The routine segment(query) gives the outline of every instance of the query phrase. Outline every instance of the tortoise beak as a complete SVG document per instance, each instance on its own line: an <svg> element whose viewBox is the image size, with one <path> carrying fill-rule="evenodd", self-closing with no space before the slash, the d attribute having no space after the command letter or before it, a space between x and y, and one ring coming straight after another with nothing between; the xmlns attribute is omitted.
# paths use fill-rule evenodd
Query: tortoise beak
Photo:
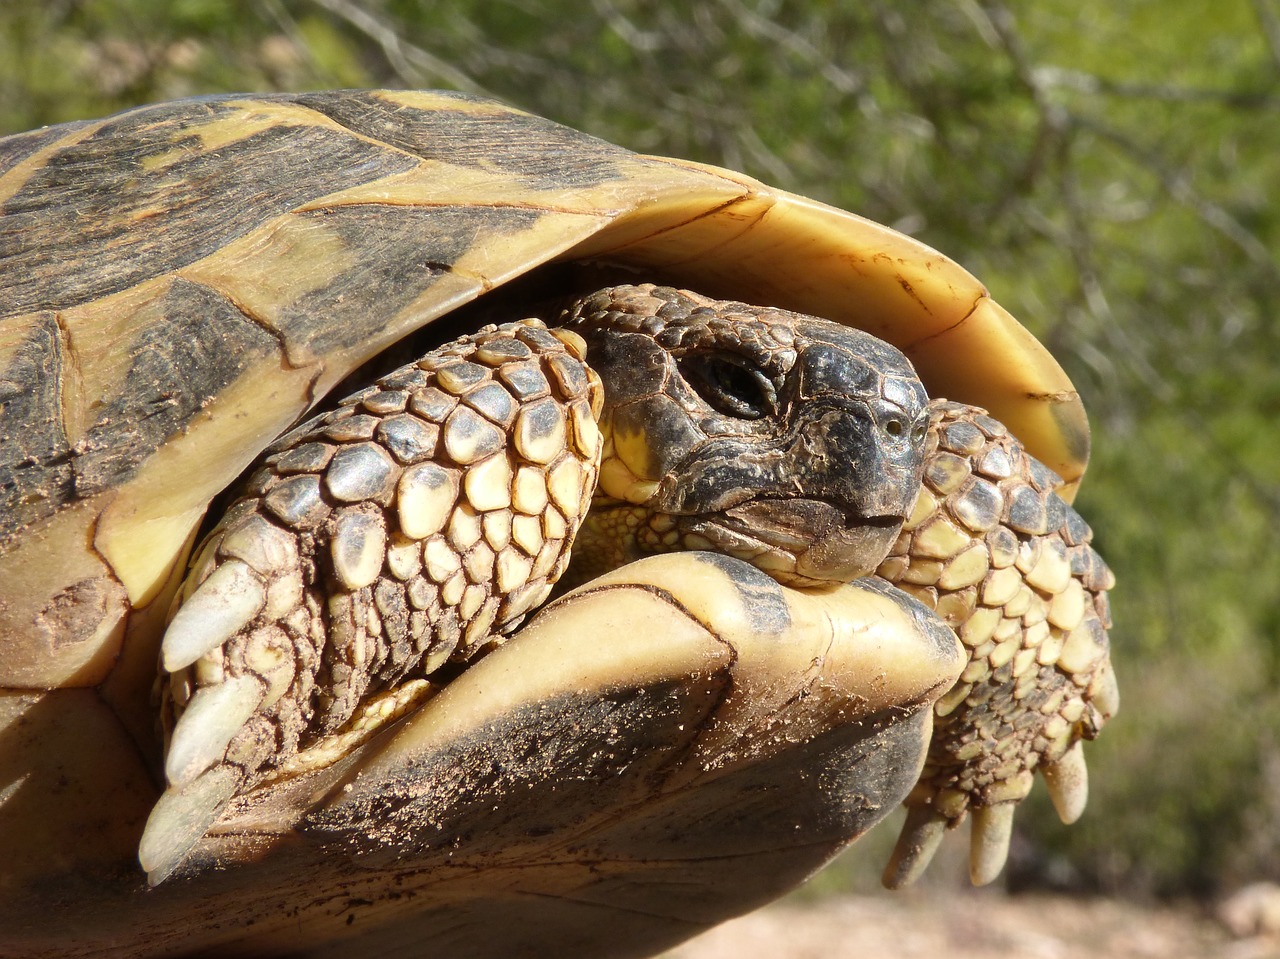
<svg viewBox="0 0 1280 959"><path fill-rule="evenodd" d="M887 554L902 528L905 516L898 514L856 515L830 502L816 499L758 499L728 510L723 514L732 525L794 557L794 576L783 577L791 581L847 582L874 572Z"/></svg>
<svg viewBox="0 0 1280 959"><path fill-rule="evenodd" d="M683 480L664 484L655 498L658 510L680 516L682 529L702 535L717 548L752 562L789 585L847 582L875 571L896 541L921 485L927 412L904 408L884 399L821 398L797 418L785 442L772 447L733 438L707 444L673 473Z"/></svg>

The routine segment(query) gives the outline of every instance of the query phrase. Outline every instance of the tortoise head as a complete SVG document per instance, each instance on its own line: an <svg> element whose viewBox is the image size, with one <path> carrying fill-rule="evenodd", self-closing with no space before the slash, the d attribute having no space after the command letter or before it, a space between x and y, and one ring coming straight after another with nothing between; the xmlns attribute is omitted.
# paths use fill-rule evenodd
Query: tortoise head
<svg viewBox="0 0 1280 959"><path fill-rule="evenodd" d="M566 322L587 341L589 361L607 385L602 425L606 440L593 523L608 535L580 537L575 562L618 561L617 543L626 541L636 554L680 549L713 549L743 558L792 586L848 581L874 571L895 541L919 489L928 421L927 396L907 359L897 349L861 331L781 310L718 302L684 291L649 286L612 288L578 302Z"/></svg>

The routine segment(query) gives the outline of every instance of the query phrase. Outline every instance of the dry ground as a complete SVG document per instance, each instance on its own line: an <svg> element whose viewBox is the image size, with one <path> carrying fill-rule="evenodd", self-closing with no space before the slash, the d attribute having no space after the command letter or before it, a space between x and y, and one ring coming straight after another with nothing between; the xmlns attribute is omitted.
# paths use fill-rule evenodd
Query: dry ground
<svg viewBox="0 0 1280 959"><path fill-rule="evenodd" d="M1110 900L1045 895L1007 896L997 893L940 894L933 892L837 897L813 903L783 902L719 927L667 955L666 959L1280 959L1280 936L1233 937L1201 907L1147 907Z"/></svg>

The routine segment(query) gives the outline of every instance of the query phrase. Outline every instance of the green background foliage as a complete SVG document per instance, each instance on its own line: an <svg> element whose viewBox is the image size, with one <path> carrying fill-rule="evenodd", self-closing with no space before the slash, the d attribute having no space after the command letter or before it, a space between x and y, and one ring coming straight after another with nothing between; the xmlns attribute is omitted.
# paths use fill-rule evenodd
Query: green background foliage
<svg viewBox="0 0 1280 959"><path fill-rule="evenodd" d="M1280 288L1280 4L1275 0L1223 0L1210 6L1170 0L867 0L709 0L690 9L671 0L369 0L48 0L0 5L0 133L98 115L147 101L202 93L358 86L448 87L489 94L633 148L718 163L872 217L918 237L963 262L1058 355L1084 394L1096 430L1093 464L1079 502L1116 574L1114 654L1125 700L1122 713L1088 753L1093 774L1090 811L1070 830L1056 824L1041 793L1020 817L1011 883L1055 883L1140 894L1211 893L1256 878L1280 879L1280 446L1277 440ZM847 865L824 884L865 881L857 867Z"/></svg>

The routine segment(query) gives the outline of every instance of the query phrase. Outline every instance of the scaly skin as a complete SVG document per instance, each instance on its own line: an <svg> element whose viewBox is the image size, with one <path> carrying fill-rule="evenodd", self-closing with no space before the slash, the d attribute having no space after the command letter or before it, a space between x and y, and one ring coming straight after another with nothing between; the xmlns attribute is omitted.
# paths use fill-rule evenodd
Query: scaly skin
<svg viewBox="0 0 1280 959"><path fill-rule="evenodd" d="M599 382L583 363L581 341L571 333L556 337L536 320L468 336L393 373L282 438L195 554L162 647L167 790L150 822L179 821L182 827L149 828L140 855L154 883L166 877L232 798L270 775L295 773L332 762L438 689L437 672L448 663L466 663L519 625L527 612L541 604L568 561L570 547L594 486L600 444L595 422L601 400Z"/></svg>
<svg viewBox="0 0 1280 959"><path fill-rule="evenodd" d="M579 580L647 553L683 549L715 550L754 564L788 586L814 586L847 581L872 573L896 538L919 488L927 423L927 398L913 369L900 352L869 335L786 311L717 301L699 295L646 285L614 288L580 300L561 321L586 339L591 363L607 384L608 401L601 422L605 446L592 517L574 553Z"/></svg>
<svg viewBox="0 0 1280 959"><path fill-rule="evenodd" d="M564 584L579 583L649 553L708 548L752 563L786 585L819 588L878 572L936 610L974 652L970 668L940 705L929 767L909 802L915 808L885 882L909 882L926 864L939 829L976 809L974 880L987 882L1004 862L1008 816L988 816L1024 796L1039 763L1066 809L1083 805L1077 739L1094 734L1114 707L1105 647L1107 570L1087 546L1088 528L1052 491L1056 479L981 411L927 400L914 373L898 351L857 331L801 316L647 286L606 290L578 302L551 333L534 320L480 332L404 367L283 438L195 555L164 644L168 788L142 843L142 859L155 883L174 870L232 797L260 783L327 765L438 690L448 677L513 631L567 570Z"/></svg>
<svg viewBox="0 0 1280 959"><path fill-rule="evenodd" d="M1019 441L980 408L934 400L923 485L912 515L878 574L916 597L954 628L972 659L955 687L935 705L935 733L920 783L908 798L909 818L884 878L892 888L910 883L926 866L945 828L959 825L970 810L976 816L970 859L973 882L990 883L1004 866L1014 806L1029 794L1036 769L1042 770L1060 817L1069 824L1081 815L1088 795L1081 740L1094 738L1119 705L1108 649L1110 570L1089 544L1091 532L1078 513L1054 493L1063 481L1024 451Z"/></svg>
<svg viewBox="0 0 1280 959"><path fill-rule="evenodd" d="M900 536L875 572L937 612L957 632L972 660L957 684L935 707L935 734L921 781L908 799L909 818L883 881L893 888L911 883L925 869L944 831L975 813L970 873L975 884L989 883L1000 871L1007 855L1013 809L1030 791L1035 770L1042 770L1062 820L1072 823L1083 811L1088 791L1080 741L1094 738L1119 704L1108 652L1109 609L1105 593L1115 582L1110 570L1089 545L1092 533L1077 512L1056 494L1063 480L1026 453L1007 429L978 408L936 399L932 401L922 486ZM712 544L698 528L698 517L673 512L656 492L665 476L636 455L631 421L607 412L602 422L604 445L600 488L580 535L568 576L580 581L646 554L715 547L761 567L784 582L797 583L792 563L749 539ZM760 317L753 342L784 353L793 343L770 339L769 329L789 315L691 297L676 298L662 290L620 295L604 291L569 312L569 323L585 331L594 324L617 324L619 312L637 317L637 326L662 336L646 312L688 315L700 308ZM601 369L606 382L613 383L623 371ZM684 428L692 434L700 428L691 418Z"/></svg>

